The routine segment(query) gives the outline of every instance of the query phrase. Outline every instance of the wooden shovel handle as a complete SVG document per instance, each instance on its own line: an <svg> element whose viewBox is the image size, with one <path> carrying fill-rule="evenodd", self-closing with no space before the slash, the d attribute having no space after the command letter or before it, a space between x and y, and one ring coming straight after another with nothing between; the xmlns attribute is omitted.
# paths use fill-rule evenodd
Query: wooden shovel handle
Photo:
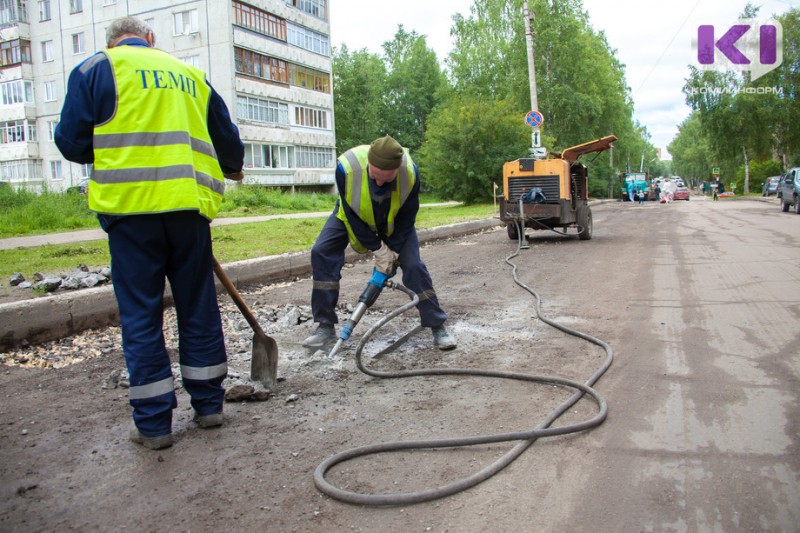
<svg viewBox="0 0 800 533"><path fill-rule="evenodd" d="M257 320L248 307L230 279L224 271L216 258L212 256L213 262L213 270L228 293L243 315L254 332L265 335Z"/></svg>

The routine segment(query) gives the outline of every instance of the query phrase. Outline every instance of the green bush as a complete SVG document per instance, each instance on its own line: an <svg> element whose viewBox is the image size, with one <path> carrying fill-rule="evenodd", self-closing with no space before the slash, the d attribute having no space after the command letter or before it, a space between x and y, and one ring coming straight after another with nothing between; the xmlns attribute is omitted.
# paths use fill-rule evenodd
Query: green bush
<svg viewBox="0 0 800 533"><path fill-rule="evenodd" d="M764 161L750 161L750 168L749 193L761 193L765 179L771 176L783 175L784 171L780 161L772 159ZM742 165L737 172L736 182L736 192L741 194L744 190L744 168ZM726 188L730 186L727 182Z"/></svg>

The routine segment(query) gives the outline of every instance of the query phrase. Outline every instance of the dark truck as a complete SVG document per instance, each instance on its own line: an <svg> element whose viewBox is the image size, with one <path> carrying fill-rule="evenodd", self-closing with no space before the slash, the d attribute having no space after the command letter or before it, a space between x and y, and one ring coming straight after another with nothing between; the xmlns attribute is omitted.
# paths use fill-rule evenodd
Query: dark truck
<svg viewBox="0 0 800 533"><path fill-rule="evenodd" d="M780 181L779 187L781 203L781 208L783 212L788 212L793 206L795 213L800 214L800 167L796 167L788 170Z"/></svg>

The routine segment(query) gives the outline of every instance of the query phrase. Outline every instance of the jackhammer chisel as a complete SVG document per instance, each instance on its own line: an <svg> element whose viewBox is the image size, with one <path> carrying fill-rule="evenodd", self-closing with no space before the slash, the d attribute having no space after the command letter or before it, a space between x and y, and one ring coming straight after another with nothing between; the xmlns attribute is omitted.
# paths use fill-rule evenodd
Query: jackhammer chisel
<svg viewBox="0 0 800 533"><path fill-rule="evenodd" d="M358 304L349 319L346 320L340 333L339 338L327 357L333 357L343 343L348 339L368 308L373 305L382 291L391 276L381 272L374 268L372 275L359 299Z"/></svg>

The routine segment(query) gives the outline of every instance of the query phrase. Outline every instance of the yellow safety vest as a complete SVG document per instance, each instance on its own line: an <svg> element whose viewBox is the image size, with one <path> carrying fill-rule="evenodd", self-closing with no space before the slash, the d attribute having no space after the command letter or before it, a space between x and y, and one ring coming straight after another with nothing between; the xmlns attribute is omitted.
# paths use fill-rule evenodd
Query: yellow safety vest
<svg viewBox="0 0 800 533"><path fill-rule="evenodd" d="M196 210L211 221L217 214L224 190L224 178L207 127L207 112L211 91L202 72L158 49L124 45L104 51L111 63L116 87L116 109L111 119L94 127L93 142L95 160L88 193L89 208L95 212L116 215L159 213L182 210Z"/></svg>
<svg viewBox="0 0 800 533"><path fill-rule="evenodd" d="M338 159L346 174L346 189L344 197L353 212L377 234L378 230L373 211L368 176L368 145L361 145L345 152ZM396 180L396 187L391 193L390 205L387 224L387 236L394 232L394 223L396 214L409 196L414 186L416 178L414 170L414 163L409 154L408 150L404 148L404 156ZM357 239L347 219L344 209L340 204L336 217L343 222L347 228L350 244L357 253L364 253L368 251Z"/></svg>

